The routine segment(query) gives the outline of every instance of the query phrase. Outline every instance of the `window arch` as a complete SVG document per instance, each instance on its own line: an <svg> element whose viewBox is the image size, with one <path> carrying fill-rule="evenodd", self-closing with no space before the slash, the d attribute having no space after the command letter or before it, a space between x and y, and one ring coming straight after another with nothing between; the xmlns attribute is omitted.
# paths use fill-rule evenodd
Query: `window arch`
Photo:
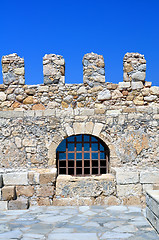
<svg viewBox="0 0 159 240"><path fill-rule="evenodd" d="M109 149L105 143L103 141L96 137L91 135L85 134L81 134L79 135L74 135L67 138L62 141L58 147L56 151L56 152L58 175L61 174L77 176L94 175L99 175L108 173L109 165Z"/></svg>

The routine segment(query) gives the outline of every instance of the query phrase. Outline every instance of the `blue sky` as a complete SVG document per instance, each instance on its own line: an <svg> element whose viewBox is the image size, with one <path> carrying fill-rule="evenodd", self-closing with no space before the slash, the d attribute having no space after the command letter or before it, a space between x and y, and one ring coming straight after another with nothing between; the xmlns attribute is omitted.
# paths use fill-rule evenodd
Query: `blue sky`
<svg viewBox="0 0 159 240"><path fill-rule="evenodd" d="M159 85L159 76L158 72L159 66L159 0L135 0L131 1L123 0L122 1L116 0L112 1L102 0L84 0L76 1L52 0L38 1L34 0L20 1L2 0L0 4L0 21L1 25L0 38L0 57L15 52L25 59L26 79L26 84L38 84L43 82L42 63L42 57L47 53L54 53L64 56L66 64L66 83L80 83L83 81L82 64L82 59L85 53L94 52L103 55L105 60L106 81L116 83L123 81L123 74L122 65L125 52L138 52L144 54L147 61L147 72L146 81L152 81L153 85ZM0 83L2 83L2 74L0 74Z"/></svg>

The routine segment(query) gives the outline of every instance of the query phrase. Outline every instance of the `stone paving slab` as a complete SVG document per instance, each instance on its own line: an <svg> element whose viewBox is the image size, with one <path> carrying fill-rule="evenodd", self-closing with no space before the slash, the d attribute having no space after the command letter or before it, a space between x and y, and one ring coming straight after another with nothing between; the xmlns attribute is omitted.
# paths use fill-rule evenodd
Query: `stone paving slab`
<svg viewBox="0 0 159 240"><path fill-rule="evenodd" d="M38 207L34 206L27 210L20 210L0 211L0 239L6 240L10 239L25 240L34 240L38 239L43 240L120 240L124 239L133 240L159 240L159 236L146 219L145 216L145 209L141 209L140 207L122 206L70 206L60 207L62 206Z"/></svg>

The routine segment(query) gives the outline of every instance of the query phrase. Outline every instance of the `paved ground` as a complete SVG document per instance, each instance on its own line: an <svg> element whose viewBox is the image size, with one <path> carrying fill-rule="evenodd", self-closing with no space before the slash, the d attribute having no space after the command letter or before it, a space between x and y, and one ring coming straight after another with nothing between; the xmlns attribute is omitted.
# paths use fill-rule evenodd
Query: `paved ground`
<svg viewBox="0 0 159 240"><path fill-rule="evenodd" d="M127 239L130 240L157 240L159 237L144 217L145 211L138 207L114 206L98 206L60 207L33 207L28 210L4 211L0 211L0 239L7 240L7 239L34 240L38 239L59 240L106 240L104 239L113 240Z"/></svg>

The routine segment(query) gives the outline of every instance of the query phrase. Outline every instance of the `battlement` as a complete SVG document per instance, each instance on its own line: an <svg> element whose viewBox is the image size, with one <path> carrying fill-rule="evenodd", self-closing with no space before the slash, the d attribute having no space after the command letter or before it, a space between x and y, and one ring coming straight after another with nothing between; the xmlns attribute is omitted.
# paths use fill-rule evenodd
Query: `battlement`
<svg viewBox="0 0 159 240"><path fill-rule="evenodd" d="M151 105L159 103L159 87L152 87L150 82L145 82L146 74L146 61L143 54L135 53L126 53L123 60L123 82L119 82L118 84L109 83L105 81L105 65L103 56L93 53L88 53L84 55L82 63L83 65L83 84L65 84L65 61L62 56L53 54L46 54L43 58L43 67L44 83L39 85L25 85L25 76L24 59L20 57L15 53L2 57L2 62L3 84L0 84L0 110L41 110L58 107L59 108L64 108L89 107L94 108L98 107L103 108L105 106L117 104L117 105L134 107L133 106Z"/></svg>

